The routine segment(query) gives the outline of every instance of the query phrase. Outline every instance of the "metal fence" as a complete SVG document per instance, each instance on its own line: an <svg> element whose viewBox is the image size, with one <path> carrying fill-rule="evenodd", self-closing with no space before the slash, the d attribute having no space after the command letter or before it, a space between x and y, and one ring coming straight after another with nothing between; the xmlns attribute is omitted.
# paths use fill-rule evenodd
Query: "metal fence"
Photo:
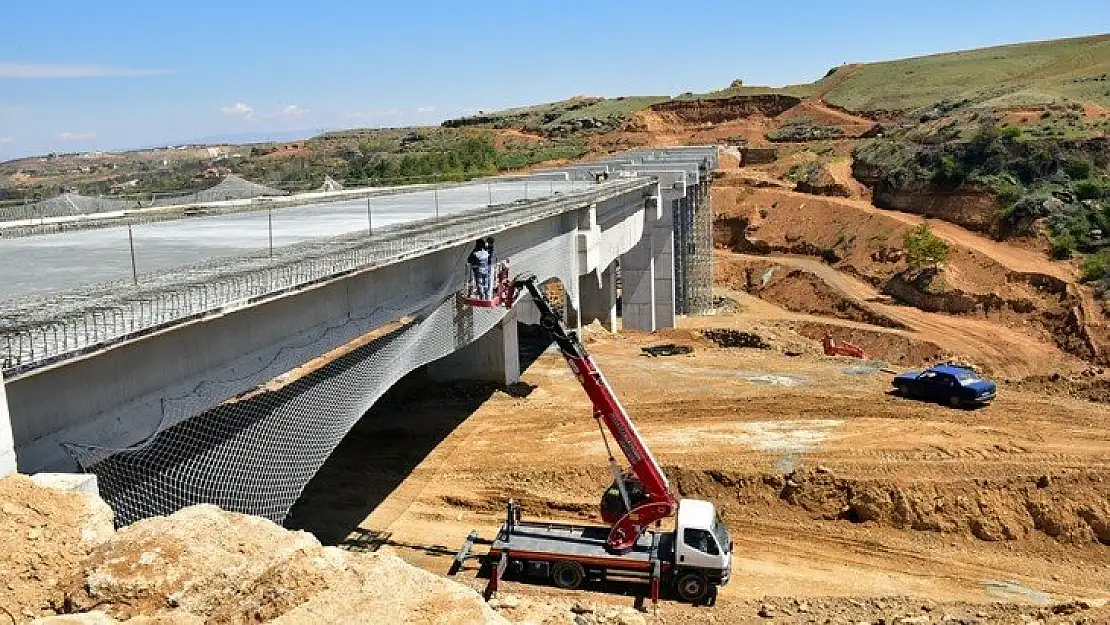
<svg viewBox="0 0 1110 625"><path fill-rule="evenodd" d="M543 199L491 206L449 215L385 227L370 234L345 235L323 244L317 241L291 246L274 258L243 257L231 260L225 259L159 275L156 283L137 288L117 284L96 294L85 294L76 309L58 312L53 318L6 328L0 336L0 370L8 377L215 312L230 310L351 273L466 242L520 224L531 222L654 184L649 179L633 179L588 186L584 191Z"/></svg>

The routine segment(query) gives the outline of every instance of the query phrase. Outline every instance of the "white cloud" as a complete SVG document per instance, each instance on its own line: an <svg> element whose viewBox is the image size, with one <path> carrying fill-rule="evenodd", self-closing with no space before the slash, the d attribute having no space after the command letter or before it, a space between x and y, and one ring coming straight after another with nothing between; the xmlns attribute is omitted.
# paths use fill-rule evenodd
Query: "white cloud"
<svg viewBox="0 0 1110 625"><path fill-rule="evenodd" d="M285 117L294 118L300 117L308 113L309 110L294 104L283 107L280 112L280 115Z"/></svg>
<svg viewBox="0 0 1110 625"><path fill-rule="evenodd" d="M416 113L431 113L437 110L435 106L422 106L415 109Z"/></svg>
<svg viewBox="0 0 1110 625"><path fill-rule="evenodd" d="M221 112L226 115L239 116L246 118L252 117L254 108L248 104L241 102L236 102L235 104L221 108Z"/></svg>
<svg viewBox="0 0 1110 625"><path fill-rule="evenodd" d="M58 139L65 141L86 141L94 139L97 137L96 133L90 132L77 133L67 132L62 132L57 135Z"/></svg>
<svg viewBox="0 0 1110 625"><path fill-rule="evenodd" d="M61 64L21 63L0 61L0 78L31 78L55 79L64 78L128 77L162 75L174 73L174 70L130 68L90 64Z"/></svg>
<svg viewBox="0 0 1110 625"><path fill-rule="evenodd" d="M2 145L14 142L14 137L10 136L0 136L0 145Z"/></svg>

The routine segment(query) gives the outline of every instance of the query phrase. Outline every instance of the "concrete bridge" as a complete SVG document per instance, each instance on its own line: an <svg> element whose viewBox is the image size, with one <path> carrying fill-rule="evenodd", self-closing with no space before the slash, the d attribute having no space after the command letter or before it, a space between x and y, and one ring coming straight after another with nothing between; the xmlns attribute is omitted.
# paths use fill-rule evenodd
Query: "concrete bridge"
<svg viewBox="0 0 1110 625"><path fill-rule="evenodd" d="M20 471L94 471L125 521L204 500L280 521L311 477L350 428L385 391L407 373L425 365L432 379L479 379L511 384L520 376L516 323L533 321L533 309L524 301L509 310L467 308L457 296L466 285L465 258L475 237L495 236L498 258L508 260L514 274L529 273L564 284L568 318L573 325L598 321L616 330L617 274L622 282L623 327L647 331L673 326L677 312L695 309L702 267L693 267L698 254L711 258L711 235L694 227L700 217L708 223L708 176L717 163L713 147L631 152L597 163L538 172L526 179L536 186L562 184L564 193L470 210L314 243L280 260L251 267L252 289L230 290L222 300L212 296L199 311L182 305L178 318L139 317L119 336L74 335L74 349L8 368L0 393L0 428L0 474L17 462ZM195 289L177 297L199 297ZM599 170L609 178L597 183Z"/></svg>

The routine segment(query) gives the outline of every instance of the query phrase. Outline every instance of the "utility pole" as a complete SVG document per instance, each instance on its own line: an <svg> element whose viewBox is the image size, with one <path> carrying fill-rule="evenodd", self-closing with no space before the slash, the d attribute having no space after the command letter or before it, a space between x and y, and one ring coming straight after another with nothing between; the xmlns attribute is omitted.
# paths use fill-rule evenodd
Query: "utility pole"
<svg viewBox="0 0 1110 625"><path fill-rule="evenodd" d="M372 215L371 204L371 200L368 196L367 201L367 207L368 229L368 234L372 234Z"/></svg>
<svg viewBox="0 0 1110 625"><path fill-rule="evenodd" d="M438 187L434 187L433 190L435 206L435 216L438 221L439 215L439 204L438 191Z"/></svg>
<svg viewBox="0 0 1110 625"><path fill-rule="evenodd" d="M272 204L268 210L268 224L269 246L269 255L271 259L273 256L273 235L272 212Z"/></svg>
<svg viewBox="0 0 1110 625"><path fill-rule="evenodd" d="M130 254L131 263L133 279L133 285L138 286L136 257L135 253L132 224L128 223L128 231Z"/></svg>

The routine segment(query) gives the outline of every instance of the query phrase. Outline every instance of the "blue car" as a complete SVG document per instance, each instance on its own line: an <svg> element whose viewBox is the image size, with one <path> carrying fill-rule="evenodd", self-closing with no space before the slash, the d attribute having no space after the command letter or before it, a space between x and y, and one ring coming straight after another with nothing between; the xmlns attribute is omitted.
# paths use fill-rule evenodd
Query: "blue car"
<svg viewBox="0 0 1110 625"><path fill-rule="evenodd" d="M909 371L896 376L892 382L895 389L901 396L946 403L954 407L982 405L987 404L996 397L996 383L982 379L972 368L949 364L931 366L923 371Z"/></svg>

